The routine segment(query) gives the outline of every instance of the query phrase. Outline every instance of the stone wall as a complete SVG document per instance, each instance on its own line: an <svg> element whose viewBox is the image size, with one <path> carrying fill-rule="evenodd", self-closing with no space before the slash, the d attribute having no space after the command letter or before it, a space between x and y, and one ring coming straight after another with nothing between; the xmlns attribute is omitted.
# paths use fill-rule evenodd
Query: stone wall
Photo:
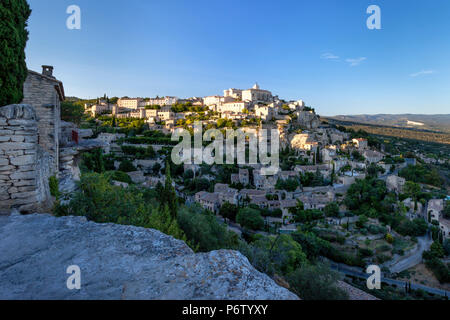
<svg viewBox="0 0 450 320"><path fill-rule="evenodd" d="M38 211L45 208L50 198L48 189L49 161L48 154L40 148L37 142L38 136L38 125L34 108L28 105L21 104L5 106L0 108L0 214L8 214L14 209L24 213Z"/></svg>

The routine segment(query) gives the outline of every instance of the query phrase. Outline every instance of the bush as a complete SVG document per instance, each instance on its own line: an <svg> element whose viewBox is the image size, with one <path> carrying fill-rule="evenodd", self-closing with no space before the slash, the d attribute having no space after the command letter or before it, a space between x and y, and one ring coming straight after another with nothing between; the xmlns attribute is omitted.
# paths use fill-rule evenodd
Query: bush
<svg viewBox="0 0 450 320"><path fill-rule="evenodd" d="M133 165L131 161L127 159L123 159L119 166L119 171L128 172L132 172L137 171L137 168Z"/></svg>
<svg viewBox="0 0 450 320"><path fill-rule="evenodd" d="M156 229L162 232L182 240L186 240L184 233L179 227L177 220L172 218L169 210L167 206L160 207L155 197L150 190L143 190L135 188L124 188L111 185L110 175L104 174L90 173L86 173L81 176L79 184L80 190L74 193L70 202L66 205L61 205L57 203L54 209L54 214L58 216L64 216L68 215L79 216L84 216L89 220L101 223L115 223Z"/></svg>
<svg viewBox="0 0 450 320"><path fill-rule="evenodd" d="M247 207L240 210L239 211L236 218L237 223L239 223L243 228L247 228L253 230L261 230L264 226L264 221L259 211L258 210Z"/></svg>
<svg viewBox="0 0 450 320"><path fill-rule="evenodd" d="M82 104L69 101L63 101L61 104L61 120L74 123L78 125L81 123L82 118L84 114L84 107Z"/></svg>
<svg viewBox="0 0 450 320"><path fill-rule="evenodd" d="M128 184L132 184L133 183L131 178L127 173L120 171L109 171L105 173L108 174L112 180L113 180L126 183Z"/></svg>
<svg viewBox="0 0 450 320"><path fill-rule="evenodd" d="M26 79L28 72L25 60L25 49L28 38L27 21L31 13L29 6L26 0L2 0L0 3L0 37L1 41L0 52L0 106L19 103L23 100L23 85Z"/></svg>
<svg viewBox="0 0 450 320"><path fill-rule="evenodd" d="M180 228L183 230L187 237L198 250L204 252L226 248L227 250L237 246L237 236L235 233L228 231L224 225L218 223L214 215L209 215L201 208L195 205L191 207L183 207L178 211L177 218Z"/></svg>
<svg viewBox="0 0 450 320"><path fill-rule="evenodd" d="M372 254L374 254L372 250L367 248L360 248L359 250L359 254L363 257L370 257L374 255Z"/></svg>
<svg viewBox="0 0 450 320"><path fill-rule="evenodd" d="M450 255L450 239L446 239L443 244L444 249L446 253L446 255Z"/></svg>
<svg viewBox="0 0 450 320"><path fill-rule="evenodd" d="M404 236L415 236L413 237L421 236L425 235L426 231L427 231L428 227L427 223L422 219L421 218L417 218L412 221L406 219L402 221L398 227L396 229L397 232Z"/></svg>
<svg viewBox="0 0 450 320"><path fill-rule="evenodd" d="M391 234L387 233L385 237L385 239L388 243L392 244L393 243L395 239Z"/></svg>
<svg viewBox="0 0 450 320"><path fill-rule="evenodd" d="M432 258L425 261L425 265L431 270L436 277L440 283L446 283L450 282L450 270L440 259L436 257L432 257Z"/></svg>
<svg viewBox="0 0 450 320"><path fill-rule="evenodd" d="M49 177L49 185L50 193L53 197L58 198L60 195L59 187L59 183L58 179L54 176L50 176L52 177Z"/></svg>
<svg viewBox="0 0 450 320"><path fill-rule="evenodd" d="M317 265L306 265L302 266L289 275L288 280L289 283L294 292L300 297L305 300L345 300L349 299L348 293L338 287L337 282L339 279L339 275L328 267L322 264Z"/></svg>

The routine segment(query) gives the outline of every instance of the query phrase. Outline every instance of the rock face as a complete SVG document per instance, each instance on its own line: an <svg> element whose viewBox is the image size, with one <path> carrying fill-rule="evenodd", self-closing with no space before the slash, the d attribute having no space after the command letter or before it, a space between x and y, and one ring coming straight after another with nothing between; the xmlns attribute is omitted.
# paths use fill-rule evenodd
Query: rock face
<svg viewBox="0 0 450 320"><path fill-rule="evenodd" d="M111 224L99 224L87 221L82 217L70 217L56 218L52 216L35 214L26 216L17 215L0 217L0 299L298 299L298 297L286 289L279 286L270 278L254 269L243 255L235 251L223 250L195 254L185 243L155 230ZM81 270L81 290L69 290L66 285L67 279L71 276L65 272L70 265L78 265Z"/></svg>

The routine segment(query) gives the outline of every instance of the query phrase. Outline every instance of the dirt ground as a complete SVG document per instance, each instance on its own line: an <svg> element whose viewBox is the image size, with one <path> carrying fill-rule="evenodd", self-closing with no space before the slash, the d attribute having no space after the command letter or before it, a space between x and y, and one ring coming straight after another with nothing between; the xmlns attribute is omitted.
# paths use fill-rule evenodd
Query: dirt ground
<svg viewBox="0 0 450 320"><path fill-rule="evenodd" d="M405 277L399 278L400 280L409 281L419 284L425 285L431 287L447 290L450 290L450 284L440 284L431 271L427 269L425 265L422 263L414 267L407 270L411 274L409 279Z"/></svg>

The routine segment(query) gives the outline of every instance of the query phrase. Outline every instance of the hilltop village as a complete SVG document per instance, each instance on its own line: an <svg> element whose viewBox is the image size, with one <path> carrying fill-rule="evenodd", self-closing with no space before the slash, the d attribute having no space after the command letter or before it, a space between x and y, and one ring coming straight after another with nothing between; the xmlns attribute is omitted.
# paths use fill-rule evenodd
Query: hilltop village
<svg viewBox="0 0 450 320"><path fill-rule="evenodd" d="M426 289L421 295L445 296L449 281L448 255L450 232L450 209L448 193L438 172L419 156L402 151L380 138L361 131L356 132L327 122L302 100L286 101L255 84L251 89L226 89L222 95L181 99L176 97L137 98L104 96L93 100L65 97L63 84L53 76L53 67L44 65L42 73L30 71L24 86L24 102L34 107L34 112L25 107L4 107L2 142L10 131L25 135L22 142L17 143L19 136L4 142L2 159L9 163L0 170L8 187L0 208L4 213L14 209L22 213L53 211L54 215L81 215L98 222L112 222L154 228L187 242L194 250L205 251L226 248L236 249L243 253L257 269L275 278L279 284L298 292L291 278L303 260L314 261L320 258L333 269L338 269L354 287L366 290L362 277L355 276L355 267L364 275L364 267L373 263L381 266L384 276L393 281L413 282L413 293L417 282ZM264 175L262 164L174 164L171 159L171 151L178 142L170 138L176 129L183 128L192 133L195 121L200 121L205 129L275 129L280 136L279 171L273 175ZM406 293L392 287L379 293L378 298L396 298ZM346 282L338 282L342 294L347 297ZM313 272L331 273L330 269L317 269ZM37 132L38 139L29 138Z"/></svg>

